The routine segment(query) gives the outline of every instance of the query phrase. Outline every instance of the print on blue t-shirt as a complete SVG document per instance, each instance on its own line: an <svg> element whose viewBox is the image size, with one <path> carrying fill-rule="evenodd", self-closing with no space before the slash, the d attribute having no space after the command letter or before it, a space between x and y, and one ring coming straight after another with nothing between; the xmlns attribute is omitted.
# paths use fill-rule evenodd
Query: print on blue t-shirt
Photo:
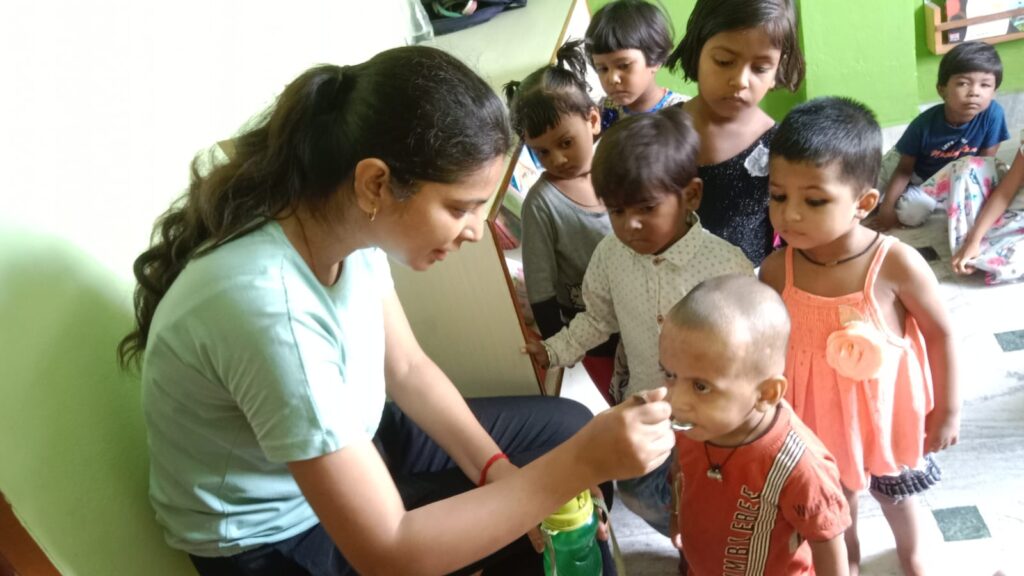
<svg viewBox="0 0 1024 576"><path fill-rule="evenodd" d="M896 149L902 154L915 157L914 173L925 181L947 164L963 156L975 156L982 150L996 145L1010 137L1006 124L1004 112L999 103L993 100L988 108L963 125L953 126L946 122L944 104L939 104L927 110L914 119L896 145Z"/></svg>

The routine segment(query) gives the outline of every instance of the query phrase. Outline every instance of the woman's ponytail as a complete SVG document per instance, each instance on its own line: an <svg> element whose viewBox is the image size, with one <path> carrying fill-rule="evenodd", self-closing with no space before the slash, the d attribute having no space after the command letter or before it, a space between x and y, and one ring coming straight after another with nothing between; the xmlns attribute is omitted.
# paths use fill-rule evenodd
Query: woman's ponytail
<svg viewBox="0 0 1024 576"><path fill-rule="evenodd" d="M135 328L118 345L118 359L123 368L137 364L146 347L155 309L189 261L301 206L326 219L325 205L334 198L360 159L379 158L389 166L396 185L421 181L453 183L507 152L510 140L503 104L485 82L457 59L437 49L418 46L388 50L363 63L345 67L322 65L309 69L289 84L271 107L250 122L250 126L234 139L235 151L226 162L216 164L204 173L200 168L214 153L197 156L192 163L190 188L155 223L150 247L134 261L134 274L138 283L134 294ZM401 199L414 193L414 186L394 186Z"/></svg>
<svg viewBox="0 0 1024 576"><path fill-rule="evenodd" d="M502 89L502 93L505 98L506 103L509 108L512 108L516 98L516 96L520 90L522 83L515 80L511 80L504 85Z"/></svg>
<svg viewBox="0 0 1024 576"><path fill-rule="evenodd" d="M587 93L591 90L586 80L588 64L587 58L583 48L584 40L571 40L562 45L556 53L556 60L555 67L560 70L569 74L583 92Z"/></svg>

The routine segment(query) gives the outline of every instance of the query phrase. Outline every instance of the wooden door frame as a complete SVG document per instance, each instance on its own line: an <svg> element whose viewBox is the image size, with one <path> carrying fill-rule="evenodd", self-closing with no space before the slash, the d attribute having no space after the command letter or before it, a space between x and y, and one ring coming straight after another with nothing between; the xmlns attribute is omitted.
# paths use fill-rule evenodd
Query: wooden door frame
<svg viewBox="0 0 1024 576"><path fill-rule="evenodd" d="M59 572L36 542L20 522L4 495L0 491L0 576L60 576Z"/></svg>

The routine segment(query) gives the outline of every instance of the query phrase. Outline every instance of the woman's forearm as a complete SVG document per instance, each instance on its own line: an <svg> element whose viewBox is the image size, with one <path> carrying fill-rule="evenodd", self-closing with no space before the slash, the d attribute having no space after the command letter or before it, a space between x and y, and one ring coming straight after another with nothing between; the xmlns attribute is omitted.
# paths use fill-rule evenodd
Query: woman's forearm
<svg viewBox="0 0 1024 576"><path fill-rule="evenodd" d="M578 457L579 443L571 439L564 444L499 482L406 513L399 526L397 538L410 561L401 563L393 573L410 574L422 569L424 574L446 573L495 551L535 527L546 516L599 479L584 467L585 459Z"/></svg>
<svg viewBox="0 0 1024 576"><path fill-rule="evenodd" d="M403 549L410 550L410 556L432 557L438 564L422 573L446 572L499 548L534 527L546 516L576 495L601 482L618 477L635 477L654 469L668 456L674 443L667 419L672 409L663 400L667 391L663 388L647 392L651 402L644 405L626 403L599 415L571 438L521 469L497 482L405 514L400 529ZM479 550L484 539L491 550ZM403 569L393 573L410 573Z"/></svg>
<svg viewBox="0 0 1024 576"><path fill-rule="evenodd" d="M435 363L424 354L402 374L394 376L388 387L389 394L399 407L443 449L469 478L475 481L479 476L482 468L490 457L499 451L497 444L483 428L451 381Z"/></svg>
<svg viewBox="0 0 1024 576"><path fill-rule="evenodd" d="M674 440L667 420L672 409L664 399L667 391L663 388L646 392L649 402L622 404L597 416L572 437L531 463L496 482L407 512L388 471L372 442L365 440L321 457L289 464L290 470L329 534L347 559L362 574L444 574L482 558L504 546L537 525L547 515L590 486L609 479L639 476L657 467L669 455Z"/></svg>
<svg viewBox="0 0 1024 576"><path fill-rule="evenodd" d="M450 380L419 346L396 295L392 293L385 300L385 374L387 391L392 400L450 456L469 478L476 479L487 460L498 451L498 446L482 427Z"/></svg>
<svg viewBox="0 0 1024 576"><path fill-rule="evenodd" d="M596 481L597 475L585 456L585 443L574 437L528 466L500 481L411 510L406 510L388 471L371 441L350 445L341 450L309 461L295 462L289 465L293 475L327 531L346 559L361 574L438 575L448 573L493 553L533 528L547 515Z"/></svg>

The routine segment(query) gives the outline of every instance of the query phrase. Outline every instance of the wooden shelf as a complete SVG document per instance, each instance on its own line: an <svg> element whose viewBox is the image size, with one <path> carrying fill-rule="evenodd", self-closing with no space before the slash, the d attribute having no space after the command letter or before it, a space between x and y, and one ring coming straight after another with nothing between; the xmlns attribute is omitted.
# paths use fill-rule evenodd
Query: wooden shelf
<svg viewBox="0 0 1024 576"><path fill-rule="evenodd" d="M944 36L950 30L1024 15L1024 8L1005 11L977 17L943 22L941 8L933 2L924 2L926 42L930 52L939 55L945 54L959 43L947 43ZM994 44L1024 39L1024 32L1018 32L976 39L989 44Z"/></svg>

